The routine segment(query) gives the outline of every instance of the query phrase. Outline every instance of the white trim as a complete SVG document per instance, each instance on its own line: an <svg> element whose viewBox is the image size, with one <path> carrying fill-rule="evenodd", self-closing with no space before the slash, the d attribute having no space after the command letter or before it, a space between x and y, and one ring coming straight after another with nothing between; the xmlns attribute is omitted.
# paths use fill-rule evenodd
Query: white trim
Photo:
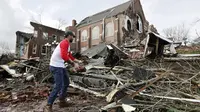
<svg viewBox="0 0 200 112"><path fill-rule="evenodd" d="M48 35L50 35L46 32L42 32L42 38L46 40L48 39Z"/></svg>

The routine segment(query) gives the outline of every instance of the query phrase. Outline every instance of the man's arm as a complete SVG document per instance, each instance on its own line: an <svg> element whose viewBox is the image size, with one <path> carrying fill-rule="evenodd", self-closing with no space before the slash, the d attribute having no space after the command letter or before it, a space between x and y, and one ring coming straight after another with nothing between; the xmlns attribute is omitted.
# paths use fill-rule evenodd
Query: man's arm
<svg viewBox="0 0 200 112"><path fill-rule="evenodd" d="M68 53L69 43L64 41L60 43L60 48L61 52L60 50L61 56L61 58L68 63L72 65L74 65L74 63L68 55Z"/></svg>
<svg viewBox="0 0 200 112"><path fill-rule="evenodd" d="M71 52L69 52L69 58L73 61L76 59L73 57Z"/></svg>
<svg viewBox="0 0 200 112"><path fill-rule="evenodd" d="M73 56L71 52L69 52L69 58L73 61L77 63L82 63L82 61L75 58Z"/></svg>

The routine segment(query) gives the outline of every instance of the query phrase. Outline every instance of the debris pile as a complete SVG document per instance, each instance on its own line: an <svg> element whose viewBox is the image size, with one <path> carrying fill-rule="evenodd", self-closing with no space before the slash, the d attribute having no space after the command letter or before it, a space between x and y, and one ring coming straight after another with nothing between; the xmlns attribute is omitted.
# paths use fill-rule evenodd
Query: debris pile
<svg viewBox="0 0 200 112"><path fill-rule="evenodd" d="M80 93L76 96L78 100L74 102L76 106L80 107L76 110L80 112L85 111L104 111L111 112L115 111L120 112L132 112L130 111L139 112L139 111L150 112L186 111L189 112L200 111L198 107L200 103L200 85L199 60L184 61L182 57L177 60L172 60L171 58L153 59L130 59L130 55L116 46L111 44L109 45L102 43L97 46L87 50L80 54L76 54L76 57L83 60L86 71L78 72L72 72L70 75L71 82L70 87L74 89L74 91L68 91L69 95L77 94L77 90L85 92L84 97ZM8 73L0 83L0 103L11 102L13 103L24 102L46 99L52 87L48 84L53 82L52 74L49 71L49 58L37 59L22 60L9 65L1 65L0 73ZM83 97L91 100L82 105L79 103L84 100ZM90 106L93 104L99 104L95 106Z"/></svg>
<svg viewBox="0 0 200 112"><path fill-rule="evenodd" d="M14 61L14 55L12 54L6 53L8 54L0 54L0 65L6 64L10 62Z"/></svg>
<svg viewBox="0 0 200 112"><path fill-rule="evenodd" d="M110 52L108 51L113 49L107 46L108 49L107 56L114 55L119 57L117 61L111 58L95 57L97 59L90 59L89 64L90 65L86 65L87 72L78 74L71 74L72 82L77 85L73 87L75 87L101 97L106 97L106 101L110 103L104 107L101 107L101 109L108 112L113 110L118 111L122 110L133 109L128 111L152 111L156 112L165 111L200 111L198 107L200 101L199 97L200 93L200 83L199 64L199 60L190 60L189 62L181 59L175 61L165 60L154 62L156 61L144 60L133 60L121 58L122 57L117 50ZM98 56L98 52L97 54L92 56ZM98 51L97 49L92 51ZM113 61L116 64L112 64ZM104 62L107 61L107 63Z"/></svg>

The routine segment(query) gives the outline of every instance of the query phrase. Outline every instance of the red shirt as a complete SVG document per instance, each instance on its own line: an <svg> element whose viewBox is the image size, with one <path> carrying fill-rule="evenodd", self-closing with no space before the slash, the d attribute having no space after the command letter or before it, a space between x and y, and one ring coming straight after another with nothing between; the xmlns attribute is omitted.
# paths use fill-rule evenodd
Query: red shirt
<svg viewBox="0 0 200 112"><path fill-rule="evenodd" d="M60 51L61 55L60 53L62 59L66 61L70 60L68 59L75 60L75 59L72 55L70 51L70 44L68 40L65 39L61 41L60 44Z"/></svg>

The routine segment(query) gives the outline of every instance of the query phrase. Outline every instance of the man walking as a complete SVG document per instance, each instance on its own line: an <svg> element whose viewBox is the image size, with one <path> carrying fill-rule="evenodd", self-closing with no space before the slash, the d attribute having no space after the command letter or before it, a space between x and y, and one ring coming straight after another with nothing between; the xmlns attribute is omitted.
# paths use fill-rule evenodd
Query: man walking
<svg viewBox="0 0 200 112"><path fill-rule="evenodd" d="M71 31L66 31L64 37L65 37L64 40L61 41L55 49L51 57L50 64L50 70L53 74L55 84L53 89L49 96L47 104L44 108L44 112L52 112L52 106L56 98L58 93L59 93L59 106L61 107L65 107L69 106L65 100L67 92L67 89L69 85L69 75L66 69L64 62L68 62L67 63L72 65L73 66L77 69L79 68L79 65L76 63L74 62L79 62L79 60L75 59L72 55L70 51L70 43L73 42L73 38L75 37L74 33Z"/></svg>

